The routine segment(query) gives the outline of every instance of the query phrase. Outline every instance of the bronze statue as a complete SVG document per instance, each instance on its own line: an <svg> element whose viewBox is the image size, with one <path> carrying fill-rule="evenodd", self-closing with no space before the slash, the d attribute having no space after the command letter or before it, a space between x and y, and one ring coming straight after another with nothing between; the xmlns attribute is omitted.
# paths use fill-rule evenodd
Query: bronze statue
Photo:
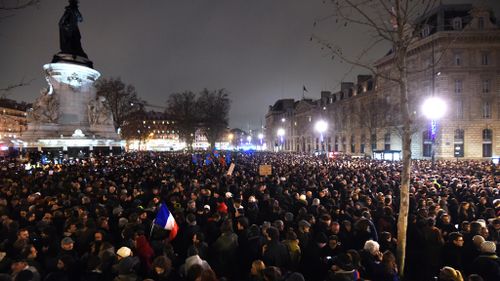
<svg viewBox="0 0 500 281"><path fill-rule="evenodd" d="M65 8L65 12L61 18L59 22L60 38L60 43L61 53L69 54L78 56L88 58L83 49L80 42L81 38L80 32L78 27L78 23L83 21L82 15L78 9L78 0L69 0L69 5Z"/></svg>

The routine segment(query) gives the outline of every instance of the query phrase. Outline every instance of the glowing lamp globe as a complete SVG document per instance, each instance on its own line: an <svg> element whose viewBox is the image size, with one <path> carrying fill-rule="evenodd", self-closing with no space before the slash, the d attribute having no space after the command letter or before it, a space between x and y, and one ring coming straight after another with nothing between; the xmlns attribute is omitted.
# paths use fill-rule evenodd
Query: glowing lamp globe
<svg viewBox="0 0 500 281"><path fill-rule="evenodd" d="M321 121L316 122L315 126L315 130L320 133L324 133L327 129L328 125L324 120L319 120Z"/></svg>
<svg viewBox="0 0 500 281"><path fill-rule="evenodd" d="M431 97L427 99L423 103L422 107L422 111L424 115L425 116L429 119L432 120L436 120L441 119L445 115L447 107L445 101L438 97Z"/></svg>

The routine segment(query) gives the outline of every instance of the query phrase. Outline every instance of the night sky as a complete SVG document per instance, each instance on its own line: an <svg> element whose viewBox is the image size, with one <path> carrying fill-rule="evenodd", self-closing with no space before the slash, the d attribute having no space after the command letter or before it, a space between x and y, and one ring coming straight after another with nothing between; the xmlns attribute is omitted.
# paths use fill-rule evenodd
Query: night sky
<svg viewBox="0 0 500 281"><path fill-rule="evenodd" d="M348 73L350 66L332 58L318 43L309 41L312 33L338 40L352 52L360 51L364 45L361 38L370 36L358 28L340 28L332 22L325 22L313 28L314 21L333 13L332 6L320 0L93 0L80 0L80 8L84 21L79 25L82 36L82 45L85 51L103 77L121 77L124 82L135 86L140 97L150 103L164 106L169 94L186 90L198 91L206 87L210 89L225 88L231 92L232 106L230 117L230 126L245 129L259 128L270 105L280 98L301 98L303 84L307 89L306 97L319 98L321 90L338 90L341 81L352 80L361 70ZM42 65L50 62L53 55L59 51L58 23L68 0L42 0L39 5L18 11L0 13L0 89L23 80L33 80L28 86L17 88L8 93L8 98L31 102L39 95L40 89L46 86L42 70ZM386 52L388 48L380 47L369 55L377 59ZM500 9L500 0L486 0L491 6L495 6L497 13ZM463 3L467 0L446 1L446 3Z"/></svg>

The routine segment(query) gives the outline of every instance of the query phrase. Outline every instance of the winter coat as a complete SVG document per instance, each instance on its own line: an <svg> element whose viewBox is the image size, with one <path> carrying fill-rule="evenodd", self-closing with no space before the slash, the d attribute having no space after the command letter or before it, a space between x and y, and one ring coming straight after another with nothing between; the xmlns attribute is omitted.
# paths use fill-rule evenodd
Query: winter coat
<svg viewBox="0 0 500 281"><path fill-rule="evenodd" d="M483 254L476 258L473 263L471 267L471 273L479 274L485 281L496 281L500 280L500 261L499 257L494 254Z"/></svg>
<svg viewBox="0 0 500 281"><path fill-rule="evenodd" d="M270 240L264 247L263 256L263 260L266 266L276 266L282 268L286 267L289 263L290 258L287 247L282 243L278 241L274 241Z"/></svg>

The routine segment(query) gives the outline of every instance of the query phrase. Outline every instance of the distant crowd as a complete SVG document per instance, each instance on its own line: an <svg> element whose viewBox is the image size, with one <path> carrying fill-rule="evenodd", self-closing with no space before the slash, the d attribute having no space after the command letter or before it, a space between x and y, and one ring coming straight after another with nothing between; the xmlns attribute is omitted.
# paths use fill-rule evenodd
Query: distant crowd
<svg viewBox="0 0 500 281"><path fill-rule="evenodd" d="M334 281L355 280L400 281L396 259L401 163L338 156L332 159L292 153L167 153L139 152L113 156L95 156L91 158L44 164L15 161L0 162L0 281L93 281L103 280L126 281L213 281L217 280L266 281ZM441 280L446 281L500 281L500 261L498 257L500 237L500 179L492 162L464 161L440 161L432 168L429 161L414 161L412 171L404 280L415 281ZM161 203L166 203L179 228L174 238L154 221ZM272 165L272 175L259 176L259 165ZM231 163L235 169L228 173Z"/></svg>

